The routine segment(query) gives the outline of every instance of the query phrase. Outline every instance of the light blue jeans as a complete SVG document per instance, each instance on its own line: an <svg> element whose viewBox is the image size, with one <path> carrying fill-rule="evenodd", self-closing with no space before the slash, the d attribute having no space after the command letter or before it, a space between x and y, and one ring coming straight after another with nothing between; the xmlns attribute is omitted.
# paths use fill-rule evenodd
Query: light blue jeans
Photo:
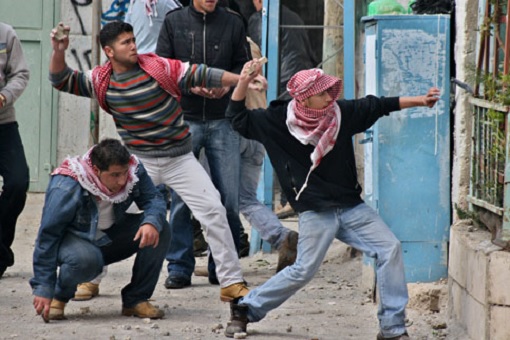
<svg viewBox="0 0 510 340"><path fill-rule="evenodd" d="M333 239L335 238L362 251L368 256L375 259L376 272L380 298L378 317L382 334L386 337L396 336L405 332L405 308L408 301L408 295L404 272L401 245L399 241L375 211L364 203L351 208L335 208L319 212L307 211L299 214L299 233L298 250L296 262L278 273L259 287L250 291L239 303L248 306L248 318L250 322L256 322L265 317L268 312L278 307L305 285L310 282L319 268Z"/></svg>
<svg viewBox="0 0 510 340"><path fill-rule="evenodd" d="M240 149L241 153L241 176L239 194L239 210L250 224L254 228L259 232L262 239L272 245L274 248L279 249L281 244L288 234L290 230L284 227L272 210L258 200L257 195L257 190L265 154L265 150L262 144L254 140L251 140L241 137Z"/></svg>

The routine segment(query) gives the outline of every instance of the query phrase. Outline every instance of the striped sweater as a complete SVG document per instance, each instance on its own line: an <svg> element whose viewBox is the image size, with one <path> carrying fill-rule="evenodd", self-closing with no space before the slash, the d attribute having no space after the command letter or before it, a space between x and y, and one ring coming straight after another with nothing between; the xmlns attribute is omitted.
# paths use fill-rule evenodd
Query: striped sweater
<svg viewBox="0 0 510 340"><path fill-rule="evenodd" d="M112 73L108 80L109 82L106 93L106 99L107 111L112 114L118 132L125 144L132 153L150 157L161 157L165 156L176 157L192 151L191 136L189 130L189 126L185 123L178 98L174 97L164 90L158 82L138 66L129 71L119 74ZM50 74L50 81L57 90L85 97L95 97L91 75L67 68L59 74ZM194 86L221 87L222 70L208 68L202 64L188 66L181 76L177 77L177 84L181 91L187 91Z"/></svg>

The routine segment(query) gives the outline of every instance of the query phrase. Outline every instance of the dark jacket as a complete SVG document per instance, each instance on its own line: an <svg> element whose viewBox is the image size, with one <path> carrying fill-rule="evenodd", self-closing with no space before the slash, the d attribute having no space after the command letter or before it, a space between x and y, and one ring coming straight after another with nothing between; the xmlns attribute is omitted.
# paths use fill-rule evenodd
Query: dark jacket
<svg viewBox="0 0 510 340"><path fill-rule="evenodd" d="M286 125L287 109L288 101L272 101L268 109L250 110L246 109L243 101L231 101L227 111L227 117L231 119L232 127L244 137L261 142L264 146L280 182L282 188L289 202L296 212L301 212L311 210L318 211L334 207L342 207L353 206L363 202L360 196L362 190L357 178L355 159L352 140L353 135L364 131L371 126L381 117L393 111L400 110L398 97L385 98L378 98L372 95L362 99L337 101L341 110L341 126L335 146L324 157L317 168L312 171L307 184L298 201L294 199L305 182L308 173L312 164L310 156L314 149L312 145L304 145L291 135Z"/></svg>
<svg viewBox="0 0 510 340"><path fill-rule="evenodd" d="M218 6L213 13L204 14L199 12L190 3L190 6L170 12L166 17L159 35L156 51L158 55L169 58L176 59L193 64L199 63L239 74L243 66L251 57L244 26L242 19L237 13ZM181 104L185 119L192 120L208 120L225 118L225 111L229 101L230 93L219 99L209 99L189 93L182 96Z"/></svg>

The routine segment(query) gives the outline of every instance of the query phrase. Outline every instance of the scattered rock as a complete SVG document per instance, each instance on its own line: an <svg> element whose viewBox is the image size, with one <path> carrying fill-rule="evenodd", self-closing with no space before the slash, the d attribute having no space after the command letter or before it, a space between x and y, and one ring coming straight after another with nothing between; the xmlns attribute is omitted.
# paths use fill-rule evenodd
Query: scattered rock
<svg viewBox="0 0 510 340"><path fill-rule="evenodd" d="M246 339L247 335L247 333L243 332L239 332L241 333L234 333L234 339Z"/></svg>
<svg viewBox="0 0 510 340"><path fill-rule="evenodd" d="M159 325L157 323L153 323L150 327L152 329L159 329Z"/></svg>
<svg viewBox="0 0 510 340"><path fill-rule="evenodd" d="M288 327L287 325L286 331L287 333L291 333L292 331L292 327L290 324Z"/></svg>
<svg viewBox="0 0 510 340"><path fill-rule="evenodd" d="M123 324L122 329L127 330L131 330L132 326L131 328L131 325L124 325Z"/></svg>
<svg viewBox="0 0 510 340"><path fill-rule="evenodd" d="M143 321L143 323L148 324L152 321L151 320L150 318L144 318Z"/></svg>

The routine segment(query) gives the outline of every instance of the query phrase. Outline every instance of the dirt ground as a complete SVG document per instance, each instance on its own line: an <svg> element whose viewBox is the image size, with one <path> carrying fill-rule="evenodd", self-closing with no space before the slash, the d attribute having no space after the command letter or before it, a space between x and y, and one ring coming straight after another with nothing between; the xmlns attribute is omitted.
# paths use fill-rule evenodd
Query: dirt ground
<svg viewBox="0 0 510 340"><path fill-rule="evenodd" d="M16 265L9 268L0 282L0 339L108 339L112 340L157 339L181 339L185 340L214 339L226 339L223 332L229 317L228 305L219 301L219 287L210 285L205 277L192 276L192 287L176 290L166 290L163 285L166 275L166 262L162 271L152 302L164 309L167 316L161 320L152 320L121 316L120 289L129 282L132 258L110 266L108 274L101 284L99 296L89 301L68 303L65 312L68 320L53 321L46 325L33 309L31 291L28 281L32 275L31 259L42 207L43 194L31 194L19 222L14 247ZM349 250L344 244L334 241L318 274L310 284L260 322L248 325L248 339L285 339L356 340L375 339L378 330L376 317L377 307L372 301L368 293L361 288L361 257L350 258ZM409 333L412 339L468 339L467 335L447 321L447 281L434 283L409 285L411 299L407 312ZM251 287L256 287L273 275L276 266L277 254L258 254L241 260L246 279ZM297 231L296 219L284 219L284 224ZM205 265L206 258L197 258L197 265Z"/></svg>

